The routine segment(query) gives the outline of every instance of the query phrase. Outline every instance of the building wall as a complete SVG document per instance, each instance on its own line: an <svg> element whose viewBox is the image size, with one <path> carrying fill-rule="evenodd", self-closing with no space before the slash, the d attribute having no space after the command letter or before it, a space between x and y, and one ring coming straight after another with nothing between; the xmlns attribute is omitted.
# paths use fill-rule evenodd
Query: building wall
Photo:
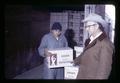
<svg viewBox="0 0 120 83"><path fill-rule="evenodd" d="M49 12L38 10L38 11L32 8L32 6L28 5L6 5L5 8L5 78L10 78L8 79L15 77L15 76L24 72L32 68L42 64L43 60L43 58L39 56L38 51L37 49L41 41L41 39L44 34L49 32L49 23L50 19Z"/></svg>
<svg viewBox="0 0 120 83"><path fill-rule="evenodd" d="M50 15L50 29L52 25L54 22L60 22L60 23L62 27L62 33L64 34L66 29L68 28L68 13L66 12L51 12Z"/></svg>
<svg viewBox="0 0 120 83"><path fill-rule="evenodd" d="M67 29L70 28L68 29L73 29L75 33L74 41L75 40L77 42L78 46L83 46L83 32L84 34L83 29L83 23L82 25L81 21L84 17L84 12L82 11L78 11L66 10L63 12L51 12L50 15L50 26L55 22L60 22L62 26L63 30L62 33L64 34Z"/></svg>

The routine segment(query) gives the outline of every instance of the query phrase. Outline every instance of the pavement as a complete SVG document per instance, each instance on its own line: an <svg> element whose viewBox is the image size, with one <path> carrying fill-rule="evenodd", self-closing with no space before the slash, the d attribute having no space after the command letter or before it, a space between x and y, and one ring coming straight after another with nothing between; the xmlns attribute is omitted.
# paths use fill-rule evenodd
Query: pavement
<svg viewBox="0 0 120 83"><path fill-rule="evenodd" d="M42 79L43 65L39 65L41 66L38 66L23 73L19 75L18 75L12 79Z"/></svg>

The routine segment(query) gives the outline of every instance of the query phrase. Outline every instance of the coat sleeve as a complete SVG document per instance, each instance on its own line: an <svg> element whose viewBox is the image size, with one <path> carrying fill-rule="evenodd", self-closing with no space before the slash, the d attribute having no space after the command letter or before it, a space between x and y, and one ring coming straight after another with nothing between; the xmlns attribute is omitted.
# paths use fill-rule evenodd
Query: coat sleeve
<svg viewBox="0 0 120 83"><path fill-rule="evenodd" d="M40 56L45 57L44 54L44 49L47 48L47 40L45 36L44 36L41 41L39 48L38 46L38 51Z"/></svg>
<svg viewBox="0 0 120 83"><path fill-rule="evenodd" d="M112 65L112 59L113 51L113 47L111 43L105 42L107 43L105 43L101 45L101 47L100 51L101 49L100 53L99 58L100 56L99 62L99 66L97 74L96 79L108 79L109 76L111 71Z"/></svg>
<svg viewBox="0 0 120 83"><path fill-rule="evenodd" d="M79 65L80 63L81 56L82 56L84 52L82 52L78 57L74 59L74 63L75 65ZM84 44L85 46L86 48L88 44L89 44L90 40L91 39L88 39L90 38L86 39Z"/></svg>
<svg viewBox="0 0 120 83"><path fill-rule="evenodd" d="M74 64L76 65L80 65L80 61L82 60L80 60L83 54L82 52L79 56L74 59Z"/></svg>
<svg viewBox="0 0 120 83"><path fill-rule="evenodd" d="M80 63L80 57L78 55L78 57L74 59L74 63L75 65L79 65Z"/></svg>

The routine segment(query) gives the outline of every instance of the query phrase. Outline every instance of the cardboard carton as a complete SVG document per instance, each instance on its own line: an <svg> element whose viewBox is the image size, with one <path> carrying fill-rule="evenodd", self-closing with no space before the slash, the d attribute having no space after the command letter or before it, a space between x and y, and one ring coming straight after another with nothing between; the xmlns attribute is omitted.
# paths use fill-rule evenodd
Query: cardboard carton
<svg viewBox="0 0 120 83"><path fill-rule="evenodd" d="M76 79L78 73L79 67L80 66L67 66L69 67L64 67L64 79Z"/></svg>
<svg viewBox="0 0 120 83"><path fill-rule="evenodd" d="M51 52L52 54L53 55L47 58L48 62L48 67L51 68L62 67L69 66L73 65L71 63L73 60L73 49L68 47L63 47L65 48L61 48L53 49L49 50L50 54Z"/></svg>
<svg viewBox="0 0 120 83"><path fill-rule="evenodd" d="M75 46L74 45L74 49L76 53L76 57L78 57L83 51L83 47Z"/></svg>

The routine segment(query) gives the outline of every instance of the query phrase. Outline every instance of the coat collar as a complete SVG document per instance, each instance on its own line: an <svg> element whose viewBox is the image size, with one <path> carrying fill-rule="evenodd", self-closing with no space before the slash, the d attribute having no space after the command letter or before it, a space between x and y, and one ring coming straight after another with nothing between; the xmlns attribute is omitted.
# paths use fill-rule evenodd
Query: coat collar
<svg viewBox="0 0 120 83"><path fill-rule="evenodd" d="M96 44L97 40L101 41L108 36L104 33L101 34L101 35L89 44L85 47L84 51L86 51L88 49L92 47Z"/></svg>

